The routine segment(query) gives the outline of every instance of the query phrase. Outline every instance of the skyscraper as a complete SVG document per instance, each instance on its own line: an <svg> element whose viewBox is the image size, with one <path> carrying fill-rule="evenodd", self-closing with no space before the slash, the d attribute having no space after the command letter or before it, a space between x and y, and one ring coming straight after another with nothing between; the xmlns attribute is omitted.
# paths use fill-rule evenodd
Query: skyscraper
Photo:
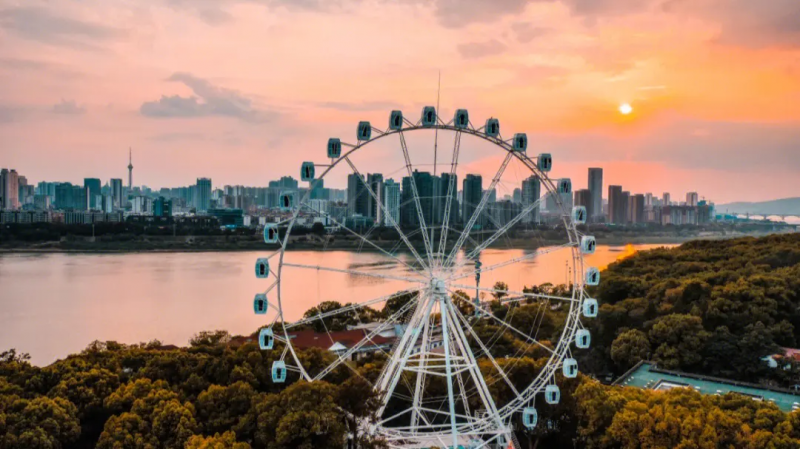
<svg viewBox="0 0 800 449"><path fill-rule="evenodd" d="M538 201L540 197L541 184L539 179L535 174L522 181L521 196L521 200L523 209L527 208L533 203ZM527 216L523 218L523 223L537 223L539 220L539 212L541 208L537 204Z"/></svg>
<svg viewBox="0 0 800 449"><path fill-rule="evenodd" d="M629 191L622 191L622 199L621 203L624 210L623 215L623 220L620 222L624 224L632 222L632 208L631 204L632 198Z"/></svg>
<svg viewBox="0 0 800 449"><path fill-rule="evenodd" d="M369 216L369 203L368 199L370 195L365 186L365 181L362 174L350 174L348 177L347 200L348 210L348 216L359 215L366 217Z"/></svg>
<svg viewBox="0 0 800 449"><path fill-rule="evenodd" d="M373 193L377 196L380 203L367 191L366 191L368 207L368 214L374 221L374 223L379 223L383 222L382 217L383 212L380 206L385 201L383 197L383 175L378 173L367 174L367 182Z"/></svg>
<svg viewBox="0 0 800 449"><path fill-rule="evenodd" d="M461 220L459 216L457 175L452 175L448 172L443 172L440 178L435 179L439 185L439 191L436 203L437 205L436 224L443 224L448 192L450 195L450 208L449 223L450 225Z"/></svg>
<svg viewBox="0 0 800 449"><path fill-rule="evenodd" d="M663 195L662 206L670 206L670 202L671 198L670 197L670 193L666 192L664 192Z"/></svg>
<svg viewBox="0 0 800 449"><path fill-rule="evenodd" d="M101 205L98 202L98 196L101 195L101 183L100 179L96 178L84 178L84 188L87 189L89 197L89 209L99 209Z"/></svg>
<svg viewBox="0 0 800 449"><path fill-rule="evenodd" d="M382 225L390 226L394 223L400 224L400 212L401 192L400 185L391 178L382 183L384 187L383 192L383 201L389 216L391 217L391 221L387 216L382 216Z"/></svg>
<svg viewBox="0 0 800 449"><path fill-rule="evenodd" d="M124 206L123 195L123 188L122 179L112 178L110 181L111 193L113 200L113 206L116 208L121 208Z"/></svg>
<svg viewBox="0 0 800 449"><path fill-rule="evenodd" d="M582 189L574 191L574 206L584 206L587 210L587 214L591 207L592 199L591 191L588 189Z"/></svg>
<svg viewBox="0 0 800 449"><path fill-rule="evenodd" d="M462 184L463 192L463 208L462 222L466 225L476 211L477 207L480 203L483 195L482 178L480 175L472 174L467 174ZM475 222L475 225L482 227L484 222L483 218L479 217Z"/></svg>
<svg viewBox="0 0 800 449"><path fill-rule="evenodd" d="M589 204L586 205L587 211L587 216L594 221L599 221L603 214L602 207L603 172L602 168L588 168L588 187L590 198Z"/></svg>
<svg viewBox="0 0 800 449"><path fill-rule="evenodd" d="M13 169L9 170L3 168L0 172L0 209L14 210L19 208L19 178L17 172Z"/></svg>
<svg viewBox="0 0 800 449"><path fill-rule="evenodd" d="M625 224L625 212L626 206L623 204L622 187L617 185L609 185L608 190L608 222L616 224Z"/></svg>
<svg viewBox="0 0 800 449"><path fill-rule="evenodd" d="M210 178L198 178L196 184L195 197L195 206L198 211L208 211L210 208L212 182Z"/></svg>
<svg viewBox="0 0 800 449"><path fill-rule="evenodd" d="M631 221L634 223L645 223L645 195L641 194L636 194L632 196L632 202Z"/></svg>
<svg viewBox="0 0 800 449"><path fill-rule="evenodd" d="M434 198L439 186L440 179L431 175L429 172L422 172L415 170L412 175L413 177L404 177L402 180L402 196L401 219L403 225L413 227L420 226L419 217L412 184L412 179L417 192L420 205L420 210L426 226L431 226L435 221L435 217Z"/></svg>
<svg viewBox="0 0 800 449"><path fill-rule="evenodd" d="M696 192L688 192L686 195L686 202L687 206L691 206L694 207L698 205L698 193Z"/></svg>

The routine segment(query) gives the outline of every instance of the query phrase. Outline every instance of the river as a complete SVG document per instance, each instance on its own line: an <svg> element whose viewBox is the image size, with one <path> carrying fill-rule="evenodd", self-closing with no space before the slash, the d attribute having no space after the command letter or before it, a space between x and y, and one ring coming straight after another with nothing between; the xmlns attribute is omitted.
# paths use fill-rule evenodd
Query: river
<svg viewBox="0 0 800 449"><path fill-rule="evenodd" d="M264 323L264 317L253 315L252 300L255 293L266 289L271 280L255 279L254 261L262 252L206 252L202 253L50 254L0 254L0 351L12 348L31 354L34 365L45 365L83 349L94 340L134 343L158 339L166 344L185 345L194 334L202 330L226 329L233 334L248 334ZM288 320L297 319L308 309L322 301L358 302L384 296L410 285L402 281L296 268L285 272L282 287L283 306ZM513 290L544 282L564 283L568 274L566 262L570 253L558 251L483 274L481 286L491 286L500 279ZM406 267L379 254L338 251L292 251L285 257L293 263L400 276L412 275ZM602 267L637 250L669 245L630 245L621 247L599 245L595 254L586 258L588 265ZM522 257L530 250L492 249L480 254L484 266ZM458 282L475 285L471 277ZM412 261L406 254L403 260Z"/></svg>

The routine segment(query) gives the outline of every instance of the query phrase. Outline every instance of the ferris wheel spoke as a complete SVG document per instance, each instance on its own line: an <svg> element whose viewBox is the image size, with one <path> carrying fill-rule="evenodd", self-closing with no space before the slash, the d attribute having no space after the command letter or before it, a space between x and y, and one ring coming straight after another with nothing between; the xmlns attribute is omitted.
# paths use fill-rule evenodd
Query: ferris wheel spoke
<svg viewBox="0 0 800 449"><path fill-rule="evenodd" d="M284 262L283 267L306 269L312 270L333 272L352 275L376 278L378 279L404 281L411 283L418 283L423 284L429 282L419 277L410 277L371 273L363 271L347 269L342 269L329 267L301 264Z"/></svg>
<svg viewBox="0 0 800 449"><path fill-rule="evenodd" d="M562 245L544 248L535 251L518 258L511 259L495 264L483 267L477 270L470 271L464 274L459 275L455 274L446 280L451 281L455 281L477 274L485 273L511 265L534 259L541 256L559 251L566 248L576 246L576 244L570 242ZM467 262L463 262L454 267L453 271L456 272L465 266ZM469 261L471 259L464 259L465 261Z"/></svg>
<svg viewBox="0 0 800 449"><path fill-rule="evenodd" d="M505 300L499 299L500 303L520 301L529 298L548 299L567 302L580 302L579 298L552 295L548 295L536 293L514 291L510 290L503 290L485 287L480 287L458 284L449 284L451 288L476 290L504 296L517 297L519 299Z"/></svg>
<svg viewBox="0 0 800 449"><path fill-rule="evenodd" d="M417 293L419 290L401 290L393 294L358 303L347 306L328 312L306 318L290 323L285 324L284 328L288 330L294 328L319 320L346 313L354 311L385 302L394 298L409 294Z"/></svg>
<svg viewBox="0 0 800 449"><path fill-rule="evenodd" d="M537 345L546 350L552 354L556 354L553 350L525 333L517 329L498 317L487 310L481 309L480 314L483 316L487 316L495 320L502 326L521 336L527 341L532 344Z"/></svg>
<svg viewBox="0 0 800 449"><path fill-rule="evenodd" d="M433 251L431 242L428 235L427 228L422 209L419 194L413 172L413 167L411 163L408 148L405 139L404 133L401 130L398 134L404 156L404 158L414 200L419 224L422 231L423 240L428 258L430 268L432 268L433 260Z"/></svg>
<svg viewBox="0 0 800 449"><path fill-rule="evenodd" d="M366 243L379 251L383 254L391 258L395 261L405 266L417 274L422 275L424 274L416 268L410 265L395 255L377 245L370 240L346 226L327 213L315 210L305 203L302 205L318 213L321 217L329 219L335 224L358 238L364 243Z"/></svg>
<svg viewBox="0 0 800 449"><path fill-rule="evenodd" d="M480 245L469 252L465 258L466 261L473 258L493 243L537 207L539 206L544 197L541 198L527 206L525 209L493 234Z"/></svg>
<svg viewBox="0 0 800 449"><path fill-rule="evenodd" d="M449 227L452 204L452 200L454 193L454 189L457 190L456 182L455 178L457 171L460 150L461 132L456 132L454 140L454 146L451 165L450 175L448 179L448 188L442 228L440 232L440 240L438 248L438 256L439 264L443 265L447 242L447 238Z"/></svg>
<svg viewBox="0 0 800 449"><path fill-rule="evenodd" d="M392 327L394 323L408 311L411 307L415 305L420 295L417 296L409 301L388 318L380 325L374 329L356 344L338 357L337 360L323 370L312 379L316 381L323 379L325 376L334 370L340 365L350 359L355 353L368 343L372 342L373 338Z"/></svg>
<svg viewBox="0 0 800 449"><path fill-rule="evenodd" d="M373 199L380 207L385 217L390 221L392 225L398 233L401 239L405 242L407 246L419 263L424 269L429 270L429 266L424 262L422 258L403 232L394 218L388 211L383 203L363 176L349 157L345 156L344 158L356 176L362 183Z"/></svg>
<svg viewBox="0 0 800 449"><path fill-rule="evenodd" d="M461 235L450 252L444 264L446 266L450 265L466 239L465 234L469 234L471 230L480 216L482 211L485 207L489 199L491 192L495 187L501 178L505 170L509 164L513 155L509 151L500 167L492 180L492 182L489 187L484 193L478 206L471 216L464 229Z"/></svg>

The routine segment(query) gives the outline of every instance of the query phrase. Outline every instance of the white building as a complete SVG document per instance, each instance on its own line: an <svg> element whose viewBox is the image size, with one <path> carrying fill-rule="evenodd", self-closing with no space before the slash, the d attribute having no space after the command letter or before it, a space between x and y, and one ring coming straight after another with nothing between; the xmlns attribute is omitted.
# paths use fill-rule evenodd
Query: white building
<svg viewBox="0 0 800 449"><path fill-rule="evenodd" d="M394 222L399 224L400 220L400 214L401 192L400 184L391 179L387 179L384 183L384 193L383 198L384 204L388 213L394 221ZM391 221L385 215L382 219L382 224L386 225L390 225Z"/></svg>

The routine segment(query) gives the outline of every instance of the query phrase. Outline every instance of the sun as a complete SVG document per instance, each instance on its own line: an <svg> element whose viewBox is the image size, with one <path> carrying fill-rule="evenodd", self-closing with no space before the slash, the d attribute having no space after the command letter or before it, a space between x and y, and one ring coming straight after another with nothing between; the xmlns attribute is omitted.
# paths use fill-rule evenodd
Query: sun
<svg viewBox="0 0 800 449"><path fill-rule="evenodd" d="M627 103L621 103L618 109L620 113L624 115L628 115L629 114L633 111L633 109L631 105Z"/></svg>

